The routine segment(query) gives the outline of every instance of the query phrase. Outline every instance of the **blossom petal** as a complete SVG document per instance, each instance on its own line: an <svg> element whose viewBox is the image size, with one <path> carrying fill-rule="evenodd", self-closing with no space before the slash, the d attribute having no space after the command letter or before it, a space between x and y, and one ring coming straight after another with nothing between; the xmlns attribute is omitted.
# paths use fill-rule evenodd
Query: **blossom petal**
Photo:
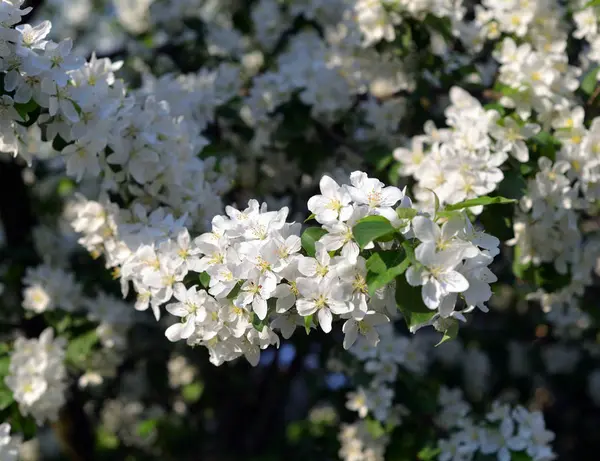
<svg viewBox="0 0 600 461"><path fill-rule="evenodd" d="M332 314L330 310L326 308L323 308L318 310L317 316L319 321L319 323L323 332L327 333L331 332L332 328Z"/></svg>
<svg viewBox="0 0 600 461"><path fill-rule="evenodd" d="M438 280L441 284L443 289L448 292L462 292L466 291L469 287L469 283L463 275L456 271L450 271L445 273L444 273L437 277Z"/></svg>

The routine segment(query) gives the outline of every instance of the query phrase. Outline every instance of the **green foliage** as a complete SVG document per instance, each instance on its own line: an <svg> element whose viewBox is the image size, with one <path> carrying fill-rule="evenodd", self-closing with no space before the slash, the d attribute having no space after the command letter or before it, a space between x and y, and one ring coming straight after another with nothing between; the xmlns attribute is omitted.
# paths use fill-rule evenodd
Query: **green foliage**
<svg viewBox="0 0 600 461"><path fill-rule="evenodd" d="M97 343L99 339L95 330L91 330L69 341L66 352L66 358L67 362L79 369L84 369L87 362L94 347Z"/></svg>
<svg viewBox="0 0 600 461"><path fill-rule="evenodd" d="M96 445L100 451L107 451L116 449L119 445L119 438L109 432L102 427L100 427L96 434Z"/></svg>
<svg viewBox="0 0 600 461"><path fill-rule="evenodd" d="M268 316L265 317L265 319L261 320L260 319L257 315L255 312L252 319L252 324L255 329L260 332L262 332L268 321Z"/></svg>
<svg viewBox="0 0 600 461"><path fill-rule="evenodd" d="M511 461L532 461L533 458L523 451L521 452L513 452L515 451L511 452Z"/></svg>
<svg viewBox="0 0 600 461"><path fill-rule="evenodd" d="M412 208L404 208L400 207L396 209L396 212L399 218L404 219L411 219L415 217L418 213L416 209Z"/></svg>
<svg viewBox="0 0 600 461"><path fill-rule="evenodd" d="M387 241L391 240L396 232L396 230L387 219L381 216L367 216L357 222L353 229L353 235L360 248L363 249L370 243L376 241Z"/></svg>
<svg viewBox="0 0 600 461"><path fill-rule="evenodd" d="M459 324L457 320L452 319L452 321L449 327L444 331L442 339L436 344L436 347L439 346L445 342L449 340L454 339L457 337L459 330Z"/></svg>
<svg viewBox="0 0 600 461"><path fill-rule="evenodd" d="M313 314L304 317L304 323L306 334L309 335L311 330L311 327L313 323Z"/></svg>
<svg viewBox="0 0 600 461"><path fill-rule="evenodd" d="M546 131L541 131L533 137L528 140L530 153L532 154L532 159L542 157L546 157L554 161L556 160L556 151L560 148L561 144L560 140ZM531 162L520 166L529 166L531 171L537 170L537 163Z"/></svg>
<svg viewBox="0 0 600 461"><path fill-rule="evenodd" d="M581 84L581 90L588 96L592 94L595 90L598 83L598 73L600 70L600 65L590 70L585 76ZM600 1L597 1L595 6L600 5Z"/></svg>
<svg viewBox="0 0 600 461"><path fill-rule="evenodd" d="M19 103L15 103L14 106L15 109L26 123L30 120L30 114L39 108L38 104L32 99L26 103L21 104Z"/></svg>
<svg viewBox="0 0 600 461"><path fill-rule="evenodd" d="M202 272L199 276L199 280L202 286L207 289L209 288L210 280L210 275L206 272Z"/></svg>
<svg viewBox="0 0 600 461"><path fill-rule="evenodd" d="M387 285L391 282L398 276L404 273L408 268L410 264L410 259L406 254L404 248L396 250L375 252L366 262L367 270L367 282L370 294L373 295L375 291Z"/></svg>
<svg viewBox="0 0 600 461"><path fill-rule="evenodd" d="M302 247L305 251L308 256L314 257L316 252L315 245L318 240L324 235L327 234L327 231L319 227L308 227L303 233L301 237L301 241Z"/></svg>
<svg viewBox="0 0 600 461"><path fill-rule="evenodd" d="M446 206L444 211L451 211L460 210L466 208L478 206L487 206L497 204L504 204L513 203L517 201L515 199L507 198L499 196L492 197L488 196L483 196L473 199L466 200L455 204Z"/></svg>
<svg viewBox="0 0 600 461"><path fill-rule="evenodd" d="M504 179L500 182L496 191L498 195L506 198L518 200L524 196L527 190L527 183L520 171L511 170L504 172Z"/></svg>
<svg viewBox="0 0 600 461"><path fill-rule="evenodd" d="M186 385L182 389L182 395L186 402L192 403L198 401L202 395L204 391L204 384L200 381L196 381Z"/></svg>
<svg viewBox="0 0 600 461"><path fill-rule="evenodd" d="M421 287L414 287L409 285L403 276L396 277L396 289L395 298L398 308L402 314L409 330L413 331L429 323L437 313L428 309L423 302L421 292Z"/></svg>
<svg viewBox="0 0 600 461"><path fill-rule="evenodd" d="M137 435L141 437L145 438L151 435L155 431L157 427L158 421L157 419L149 419L139 423L136 428Z"/></svg>
<svg viewBox="0 0 600 461"><path fill-rule="evenodd" d="M548 291L557 291L568 285L571 281L571 277L569 273L565 274L558 273L552 263L544 263L538 266L531 264L523 264L519 262L520 258L520 247L515 248L512 270L516 278L534 285Z"/></svg>
<svg viewBox="0 0 600 461"><path fill-rule="evenodd" d="M504 107L501 104L497 103L490 103L485 105L482 107L486 110L493 110L497 112L502 116L504 116L506 112Z"/></svg>
<svg viewBox="0 0 600 461"><path fill-rule="evenodd" d="M7 355L0 357L0 410L3 410L9 407L14 401L12 392L5 383L5 379L9 373L10 357Z"/></svg>
<svg viewBox="0 0 600 461"><path fill-rule="evenodd" d="M417 456L419 460L424 461L434 461L441 452L441 449L428 446L420 450Z"/></svg>

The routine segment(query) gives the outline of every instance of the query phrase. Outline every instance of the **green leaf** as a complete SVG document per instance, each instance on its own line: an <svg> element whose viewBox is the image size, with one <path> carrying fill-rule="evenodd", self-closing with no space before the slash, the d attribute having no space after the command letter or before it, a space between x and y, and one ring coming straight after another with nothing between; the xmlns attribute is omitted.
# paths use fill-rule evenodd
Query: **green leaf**
<svg viewBox="0 0 600 461"><path fill-rule="evenodd" d="M531 264L521 264L519 261L521 254L521 247L515 247L514 256L512 267L513 274L519 279L531 283L538 287L548 291L557 291L566 286L571 282L571 273L561 274L556 271L553 263L544 263L538 266Z"/></svg>
<svg viewBox="0 0 600 461"><path fill-rule="evenodd" d="M309 335L310 333L313 319L313 315L309 315L304 317L304 322L306 334Z"/></svg>
<svg viewBox="0 0 600 461"><path fill-rule="evenodd" d="M145 438L151 435L154 430L156 429L158 421L157 419L151 419L140 422L137 426L136 431L138 436Z"/></svg>
<svg viewBox="0 0 600 461"><path fill-rule="evenodd" d="M434 215L438 215L437 214L440 209L440 202L439 197L435 191L431 189L427 188L424 188L424 189L429 191L430 192L434 195Z"/></svg>
<svg viewBox="0 0 600 461"><path fill-rule="evenodd" d="M503 106L501 104L497 103L490 103L483 106L483 107L486 111L489 110L493 110L499 113L503 116L505 115L505 110Z"/></svg>
<svg viewBox="0 0 600 461"><path fill-rule="evenodd" d="M416 264L417 262L415 255L415 251L413 247L410 242L406 241L404 241L403 243L402 241L402 246L408 259L411 264Z"/></svg>
<svg viewBox="0 0 600 461"><path fill-rule="evenodd" d="M428 309L423 302L421 292L421 287L413 287L408 284L403 276L396 277L396 292L395 296L398 309L400 310L410 331L413 332L422 326L429 324L431 320L436 314L436 312Z"/></svg>
<svg viewBox="0 0 600 461"><path fill-rule="evenodd" d="M13 393L12 392L9 388L2 384L1 386L0 384L0 411L4 410L9 407L11 406L14 401Z"/></svg>
<svg viewBox="0 0 600 461"><path fill-rule="evenodd" d="M511 461L532 461L532 457L527 454L526 452L522 451L520 452L511 452Z"/></svg>
<svg viewBox="0 0 600 461"><path fill-rule="evenodd" d="M6 409L13 403L14 399L12 391L8 387L5 383L5 377L9 374L10 360L10 356L5 356L0 359L0 411Z"/></svg>
<svg viewBox="0 0 600 461"><path fill-rule="evenodd" d="M458 321L454 320L450 326L444 333L442 339L436 345L436 347L451 339L453 339L457 337L459 329L459 326Z"/></svg>
<svg viewBox="0 0 600 461"><path fill-rule="evenodd" d="M371 435L374 439L378 439L386 434L385 430L380 422L376 420L368 419L366 422L367 430Z"/></svg>
<svg viewBox="0 0 600 461"><path fill-rule="evenodd" d="M82 367L89 358L93 348L99 340L95 330L91 330L70 341L67 347L66 354L66 360L77 367Z"/></svg>
<svg viewBox="0 0 600 461"><path fill-rule="evenodd" d="M209 287L210 279L210 275L206 272L202 272L199 276L199 280L202 286L206 289L210 288Z"/></svg>
<svg viewBox="0 0 600 461"><path fill-rule="evenodd" d="M510 207L504 207L499 209L485 208L479 218L479 220L488 234L494 235L503 242L514 238L513 223L514 210Z"/></svg>
<svg viewBox="0 0 600 461"><path fill-rule="evenodd" d="M521 253L521 249L519 246L515 246L514 251L512 267L512 271L516 278L523 280L529 279L528 272L531 268L531 264L522 264L518 261L520 261Z"/></svg>
<svg viewBox="0 0 600 461"><path fill-rule="evenodd" d="M521 164L519 170L520 168L520 173L524 176L525 176L533 172L534 171L534 167L528 164Z"/></svg>
<svg viewBox="0 0 600 461"><path fill-rule="evenodd" d="M20 104L21 103L15 103L14 106L15 110L17 111L24 121L29 120L29 114L38 108L38 105L32 98L29 102Z"/></svg>
<svg viewBox="0 0 600 461"><path fill-rule="evenodd" d="M229 294L227 295L227 299L232 300L234 300L238 295L241 290L242 282L238 282L233 288Z"/></svg>
<svg viewBox="0 0 600 461"><path fill-rule="evenodd" d="M390 251L382 251L375 253L367 260L366 264L368 272L367 275L367 283L369 290L369 294L373 295L375 291L387 285L391 282L398 276L404 273L410 265L410 261L404 250L392 250Z"/></svg>
<svg viewBox="0 0 600 461"><path fill-rule="evenodd" d="M59 182L57 189L57 193L62 197L65 197L69 195L75 188L75 183L72 179L68 178L62 178Z"/></svg>
<svg viewBox="0 0 600 461"><path fill-rule="evenodd" d="M513 199L518 200L524 196L527 190L527 183L523 176L518 171L512 170L504 172L504 179L500 182L496 191L501 196Z"/></svg>
<svg viewBox="0 0 600 461"><path fill-rule="evenodd" d="M107 431L104 427L100 427L97 432L96 439L97 446L102 450L112 450L116 449L119 445L119 440L117 436Z"/></svg>
<svg viewBox="0 0 600 461"><path fill-rule="evenodd" d="M266 325L268 316L264 317L266 318L262 320L260 320L256 313L254 313L252 323L253 326L257 331L262 332L264 328Z"/></svg>
<svg viewBox="0 0 600 461"><path fill-rule="evenodd" d="M17 405L13 405L11 409L9 418L11 423L12 428L11 432L22 434L24 438L31 438L35 436L38 432L37 425L33 417L29 416L25 417L26 416L21 415L20 411Z"/></svg>
<svg viewBox="0 0 600 461"><path fill-rule="evenodd" d="M10 358L9 356L5 356L0 359L0 382L4 382L4 377L8 375L9 374Z"/></svg>
<svg viewBox="0 0 600 461"><path fill-rule="evenodd" d="M316 252L315 248L315 244L321 237L327 233L327 231L319 227L308 227L304 232L301 237L301 241L302 247L305 251L308 256L314 257Z"/></svg>
<svg viewBox="0 0 600 461"><path fill-rule="evenodd" d="M561 145L561 141L547 131L542 131L537 134L528 140L528 144L530 153L530 161L534 169L537 169L537 159L540 157L547 157L553 161L556 159L556 153Z"/></svg>
<svg viewBox="0 0 600 461"><path fill-rule="evenodd" d="M416 209L412 208L404 208L400 207L396 209L397 216L401 219L410 219L414 218L417 214L418 213Z"/></svg>
<svg viewBox="0 0 600 461"><path fill-rule="evenodd" d="M535 285L547 291L557 291L569 285L571 281L571 276L569 273L565 274L559 274L552 263L544 263L539 266L533 268L533 274Z"/></svg>
<svg viewBox="0 0 600 461"><path fill-rule="evenodd" d="M418 452L417 456L419 460L424 461L432 461L437 458L437 456L441 453L441 449L436 447L425 447Z"/></svg>
<svg viewBox="0 0 600 461"><path fill-rule="evenodd" d="M363 249L370 243L379 239L386 239L393 235L396 231L395 229L387 219L381 216L368 216L356 222L358 223L353 228L353 235L360 248Z"/></svg>
<svg viewBox="0 0 600 461"><path fill-rule="evenodd" d="M483 196L477 198L463 201L456 204L446 206L445 211L453 211L471 207L480 206L480 205L485 206L496 204L503 204L514 203L517 201L514 199L497 196L498 197Z"/></svg>
<svg viewBox="0 0 600 461"><path fill-rule="evenodd" d="M582 81L581 85L581 89L587 96L591 95L594 91L598 83L597 77L600 69L600 66L597 66L589 71L586 75Z"/></svg>
<svg viewBox="0 0 600 461"><path fill-rule="evenodd" d="M201 381L197 381L186 385L182 388L182 395L185 401L190 402L195 402L199 400L204 390L204 385Z"/></svg>
<svg viewBox="0 0 600 461"><path fill-rule="evenodd" d="M313 213L303 222L305 223L314 219L317 216Z"/></svg>
<svg viewBox="0 0 600 461"><path fill-rule="evenodd" d="M397 184L398 181L400 176L401 163L399 162L394 162L388 170L388 176L387 174L388 184Z"/></svg>
<svg viewBox="0 0 600 461"><path fill-rule="evenodd" d="M530 140L543 145L554 144L559 145L560 141L550 133L547 131L541 131L538 133L529 139Z"/></svg>

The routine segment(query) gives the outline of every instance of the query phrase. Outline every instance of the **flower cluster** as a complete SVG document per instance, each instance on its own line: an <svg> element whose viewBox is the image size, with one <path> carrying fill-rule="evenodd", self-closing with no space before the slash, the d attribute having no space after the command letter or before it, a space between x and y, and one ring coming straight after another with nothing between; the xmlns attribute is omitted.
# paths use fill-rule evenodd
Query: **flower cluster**
<svg viewBox="0 0 600 461"><path fill-rule="evenodd" d="M413 286L422 286L422 298L425 305L430 309L438 311L441 318L453 316L461 317L463 312L470 312L477 307L487 313L486 303L491 297L492 293L489 284L495 282L497 278L488 267L499 252L499 240L474 228L470 221L461 215L451 218L440 227L432 219L422 216L415 217L412 223L414 236L421 242L415 249L415 256L418 264L411 266L406 273L407 282ZM459 293L464 300L466 307L460 312L455 310Z"/></svg>
<svg viewBox="0 0 600 461"><path fill-rule="evenodd" d="M25 287L23 291L23 305L24 309L32 311L37 314L53 310L58 308L70 312L77 310L80 306L82 301L82 287L75 281L75 275L60 268L55 268L47 264L43 264L34 268L28 268L27 272L23 280Z"/></svg>
<svg viewBox="0 0 600 461"><path fill-rule="evenodd" d="M3 151L18 154L31 162L35 153L28 150L24 141L30 132L19 122L30 121L29 113L21 109L23 105L38 105L42 110L36 121L47 140L61 140L63 146L60 155L68 174L77 179L101 176L102 190L126 197L132 210L123 210L129 222L136 223L161 205L169 207L170 212L185 217L187 226L202 228L221 207L220 196L230 188L230 178L225 172L235 170L234 164L224 161L222 171L213 157L203 161L198 155L208 141L199 134L206 127L170 111L169 104L144 91L127 93L123 81L116 79L114 74L123 64L93 57L87 63L71 54L72 43L68 38L58 43L46 39L52 26L47 20L34 27L24 24L13 29L7 27L18 22L26 10L19 9L20 2L2 2L3 14L2 30L7 40L1 56L0 69L6 76L4 88L9 94L2 95L3 133L1 146ZM222 103L232 97L236 89L228 88L215 94L215 99ZM110 248L112 233L95 240L95 250L100 251L106 239ZM225 174L217 178L216 170ZM213 79L224 80L216 74Z"/></svg>
<svg viewBox="0 0 600 461"><path fill-rule="evenodd" d="M585 70L600 59L597 5L581 0L569 12L560 0L463 2L459 0L259 0L255 2L163 0L93 2L54 0L35 12L59 11L56 23L19 24L29 9L21 9L24 0L0 0L0 70L4 81L0 104L0 148L33 166L25 174L53 176L48 182L33 184L41 202L63 171L76 180L63 217L79 235L79 243L95 258L102 257L120 283L124 299L134 290L136 311L151 309L157 321L168 311L165 336L171 341L206 347L215 366L244 356L253 366L259 363L261 351L302 330L337 334L337 324L356 371L344 370L354 381L345 406L362 419L340 431L340 457L346 460L384 459L391 432L409 412L396 400L395 385L405 375L424 377L432 357L461 366L466 394L479 402L489 390L494 365L480 345L454 343L450 348L429 354L429 339L395 334L399 308L411 332L430 324L450 338L464 315L476 309L487 311L496 277L489 267L499 251L500 240L484 232L472 219L488 224L481 197L508 192L519 200L517 211L505 220L515 248L513 270L520 301L539 300L555 336L580 337L593 321L578 305L600 271L596 216L600 187L600 123L589 115L595 95L584 108L578 100ZM70 239L55 235L45 223L34 230L35 247L45 263L26 269L22 307L49 322L63 315L67 331L72 318L93 323L92 337L98 340L78 365L81 387L103 383L129 357L128 334L137 317L128 305L79 275L69 264ZM524 452L536 461L552 460L551 435L539 413L497 404L481 423L458 394L442 389L439 427L451 435L439 443L440 460L471 460L479 453L506 461L513 452ZM23 411L41 422L54 419L65 397L64 343L46 330L38 340L16 340L8 383ZM148 448L156 441L156 430L142 436L136 427L164 411L147 405L149 395L121 391L95 408L105 428L129 446ZM572 372L582 358L578 348L558 342L541 350L547 375ZM405 147L416 110L430 108L434 120L437 98L450 87L450 104L444 112L447 128L438 128L432 121ZM395 172L416 182L409 200L406 189L387 186L363 172L374 162L381 177L394 157L388 183L397 185ZM168 366L171 389L185 388L194 378L195 368L175 359ZM96 57L91 50L123 45L126 64ZM115 18L101 15L87 37L81 26L83 16L103 9ZM571 37L586 39L577 67L571 55ZM559 279L532 293L541 278L538 269ZM328 154L314 163L306 146L318 146ZM186 402L176 399L165 405L186 416ZM131 89L115 75L123 68L138 88ZM523 354L523 344L510 342L510 361ZM319 226L302 230L306 207ZM123 29L99 40L110 22ZM369 155L383 146L388 155L382 162ZM571 12L577 29L570 37L566 23ZM493 59L481 55L497 41ZM4 439L5 425L0 426L0 458ZM142 371L129 381L145 383ZM500 269L510 266L502 254ZM65 34L79 35L76 45ZM84 49L89 61L76 57ZM319 185L320 193L306 200Z"/></svg>
<svg viewBox="0 0 600 461"><path fill-rule="evenodd" d="M551 461L556 457L549 444L554 440L554 433L546 429L542 413L538 411L529 411L521 406L512 407L497 401L493 403L492 408L486 415L484 420L478 422L471 414L471 409L469 404L463 400L460 389L448 389L443 387L440 391L438 404L442 407L437 419L437 424L451 433L450 438L440 440L438 447L441 451L438 457L438 461L448 461L456 459L471 460L479 453L486 455L495 455L499 461L509 461L513 453L524 452L535 461Z"/></svg>
<svg viewBox="0 0 600 461"><path fill-rule="evenodd" d="M572 33L575 38L584 39L589 43L589 48L583 50L581 58L582 63L600 63L600 33L599 6L593 2L588 2L584 0L580 0L575 3L579 5L574 9L573 18L577 29Z"/></svg>
<svg viewBox="0 0 600 461"><path fill-rule="evenodd" d="M18 338L14 344L14 348L10 358L9 374L4 380L13 393L15 399L19 404L21 415L32 415L40 426L44 421L54 421L58 416L58 412L65 402L66 380L66 370L64 364L66 340L59 338L54 339L54 331L48 327L38 338L32 339Z"/></svg>
<svg viewBox="0 0 600 461"><path fill-rule="evenodd" d="M387 324L378 328L381 341L377 348L373 348L364 338L348 351L361 362L360 369L369 374L369 383L367 387L360 386L354 391L348 393L346 407L352 411L356 411L361 419L371 416L388 427L399 425L403 416L408 414L407 408L400 404L394 404L395 393L392 387L398 376L399 369L404 369L414 375L419 376L425 373L428 362L419 337L408 337L396 334L391 324Z"/></svg>
<svg viewBox="0 0 600 461"><path fill-rule="evenodd" d="M284 338L289 338L300 324L309 328L316 324L326 333L331 332L334 315L347 319L343 328L346 336L345 347L349 347L360 333L369 337L374 346L378 340L373 326L388 320L379 307L370 301L366 279L366 264L353 237L351 225L368 214L380 212L396 214L392 207L404 198L399 188L385 187L377 180L369 178L363 173L356 172L351 176L352 187L340 186L326 175L321 182L321 195L311 198L308 205L324 228L330 231L317 242L314 257L301 255L300 225L286 222L288 211L285 207L278 211L267 211L266 206L252 200L243 212L227 206L227 216L214 217L212 231L195 238L182 271L190 270L208 275L207 292L195 286L186 289L180 282L174 285L173 292L178 302L169 304L166 310L182 318L182 322L171 326L166 333L170 340L186 339L189 344L202 344L208 346L213 361L217 363L235 358L243 353L253 365L257 363L259 349L280 342L273 330L279 330ZM172 241L168 241L158 249L180 248ZM340 249L340 255L331 257L330 253ZM349 194L354 190L354 200Z"/></svg>
<svg viewBox="0 0 600 461"><path fill-rule="evenodd" d="M451 104L445 111L447 122L451 129L437 129L432 121L425 124L425 134L413 138L411 149L402 147L394 149L394 158L401 163L400 174L404 176L413 176L418 182L415 192L415 197L431 210L434 206L434 195L430 192L433 190L442 204L451 204L485 195L495 190L504 177L499 167L507 160L509 153L524 161L528 160L528 154L522 140L528 136L532 136L539 127L532 126L522 130L513 121L502 127L496 124L496 111L486 111L479 101L460 88L454 86L450 93ZM479 214L483 208L477 207L472 210Z"/></svg>
<svg viewBox="0 0 600 461"><path fill-rule="evenodd" d="M385 450L389 442L389 437L383 434L378 436L373 435L369 429L366 421L361 420L351 424L343 424L338 437L341 447L339 451L339 456L342 460L349 461L360 461L364 460L377 461L383 461L385 458Z"/></svg>
<svg viewBox="0 0 600 461"><path fill-rule="evenodd" d="M332 320L343 318L344 347L349 348L360 334L374 347L380 341L375 326L389 322L388 314L395 311L391 284L381 286L373 292L367 284L367 264L352 228L368 215L382 217L392 229L417 243L414 263L406 273L407 281L414 286L423 285L422 298L428 308L439 313L430 320L454 316L465 319L455 308L458 292L465 297L467 312L477 307L485 310L485 303L491 295L488 283L495 279L487 267L497 252L498 240L474 230L464 215L457 214L440 229L429 217L416 215L409 200L399 188L385 186L378 180L358 171L351 174L349 185L340 185L327 175L320 181L321 193L308 200L308 208L322 226L314 243L314 256L301 254L300 224L286 223L288 210L270 211L253 199L243 212L227 206L227 216L214 217L212 232L203 234L192 241L184 229L175 239L165 239L156 248L140 245L134 260L124 264L121 275L125 279L135 273L139 293L140 287L164 304L174 295L178 302L167 304L167 311L182 319L167 330L166 335L172 341L185 340L190 344L200 344L209 348L213 364L231 360L243 354L253 364L258 363L259 350L279 342L275 329L287 340L300 324L310 329L317 324L326 334L332 330ZM206 274L205 290L195 285L188 288L183 282L189 271ZM394 252L394 241L376 244L367 242L366 249L386 248ZM415 219L401 218L395 206Z"/></svg>

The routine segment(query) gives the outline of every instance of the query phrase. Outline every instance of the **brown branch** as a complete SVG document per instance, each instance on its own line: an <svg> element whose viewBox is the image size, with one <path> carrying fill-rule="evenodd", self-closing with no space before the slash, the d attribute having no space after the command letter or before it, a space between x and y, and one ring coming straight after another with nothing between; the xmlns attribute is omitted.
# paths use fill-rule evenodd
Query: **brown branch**
<svg viewBox="0 0 600 461"><path fill-rule="evenodd" d="M596 99L600 94L600 85L598 85L595 90L591 95L586 104L588 105L586 106L592 106Z"/></svg>

